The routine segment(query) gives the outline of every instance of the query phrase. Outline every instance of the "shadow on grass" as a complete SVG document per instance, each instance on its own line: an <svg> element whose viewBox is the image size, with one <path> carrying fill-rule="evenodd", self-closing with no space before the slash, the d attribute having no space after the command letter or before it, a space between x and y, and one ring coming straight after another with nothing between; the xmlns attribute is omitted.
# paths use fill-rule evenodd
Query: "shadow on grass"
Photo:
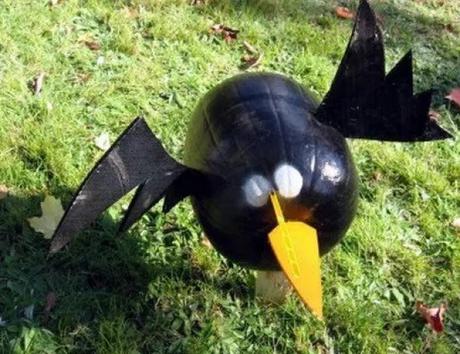
<svg viewBox="0 0 460 354"><path fill-rule="evenodd" d="M2 291L0 302L4 318L16 320L24 317L22 311L27 306L36 305L35 315L38 322L42 320L41 312L47 292L55 292L58 299L55 316L57 318L61 308L66 312L61 314L71 323L76 321L89 320L95 315L94 300L102 300L109 295L131 296L145 287L151 272L144 264L141 252L133 237L115 237L117 225L107 214L89 231L84 232L76 238L70 247L55 255L48 256L49 241L40 234L33 231L27 223L27 218L40 213L39 203L45 197L41 195L24 199L9 195L3 202L0 208L1 228L1 262L0 277L7 282ZM95 291L87 297L85 291ZM72 312L74 307L78 312Z"/></svg>
<svg viewBox="0 0 460 354"><path fill-rule="evenodd" d="M183 308L168 308L167 304L181 288L189 292L204 292L199 286L211 280L205 271L191 264L187 249L176 250L182 256L166 255L166 261L160 256L151 255L153 246L150 240L133 234L138 230L117 236L118 222L106 212L93 226L76 237L67 248L52 256L48 255L49 241L28 226L26 218L40 214L39 204L45 195L22 198L13 195L4 199L0 205L0 297L0 315L7 324L8 336L0 341L9 341L20 338L25 328L50 329L56 336L60 333L73 333L79 341L90 342L97 339L97 335L87 333L88 329L97 333L103 324L118 321L122 318L151 341L158 340L160 346L168 347L172 338L168 338L170 329L166 326L161 334L162 323L190 311L186 303L182 304ZM161 232L161 241L166 250L174 248L175 239L187 237L187 231L175 226L167 226ZM247 298L250 290L227 282L212 282L222 294L230 294L235 297ZM55 293L56 304L47 314L46 299L49 293ZM162 216L155 212L148 215L153 221ZM71 195L66 190L65 195Z"/></svg>

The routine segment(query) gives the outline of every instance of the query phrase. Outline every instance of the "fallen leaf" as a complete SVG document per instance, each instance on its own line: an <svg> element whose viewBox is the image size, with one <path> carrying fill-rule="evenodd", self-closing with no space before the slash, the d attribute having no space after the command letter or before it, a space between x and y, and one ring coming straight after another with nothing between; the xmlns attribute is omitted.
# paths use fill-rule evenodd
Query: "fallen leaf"
<svg viewBox="0 0 460 354"><path fill-rule="evenodd" d="M256 55L245 54L241 59L242 64L241 68L245 70L256 67L260 65L263 57L263 53Z"/></svg>
<svg viewBox="0 0 460 354"><path fill-rule="evenodd" d="M428 114L430 119L435 121L439 121L440 115L439 113L433 110L430 110Z"/></svg>
<svg viewBox="0 0 460 354"><path fill-rule="evenodd" d="M381 181L383 176L381 172L379 171L374 171L372 175L372 179L376 182L377 182Z"/></svg>
<svg viewBox="0 0 460 354"><path fill-rule="evenodd" d="M237 35L239 31L240 30L231 28L222 24L216 24L212 26L211 25L210 32L216 34L221 34L221 35L225 42L229 43L237 39Z"/></svg>
<svg viewBox="0 0 460 354"><path fill-rule="evenodd" d="M51 239L52 236L58 225L60 220L64 213L64 211L60 200L55 198L52 196L46 196L44 201L41 203L42 217L33 217L28 219L29 224L34 230L43 234L45 239Z"/></svg>
<svg viewBox="0 0 460 354"><path fill-rule="evenodd" d="M460 108L460 87L459 87L452 89L450 93L444 98L446 98L454 103Z"/></svg>
<svg viewBox="0 0 460 354"><path fill-rule="evenodd" d="M9 191L7 186L3 185L0 185L0 200L6 198L8 194Z"/></svg>
<svg viewBox="0 0 460 354"><path fill-rule="evenodd" d="M44 315L46 320L49 317L51 310L55 307L57 300L56 294L53 292L49 292L46 297L46 302L44 310Z"/></svg>
<svg viewBox="0 0 460 354"><path fill-rule="evenodd" d="M104 151L108 150L110 147L110 139L108 133L103 132L97 137L96 137L94 141L96 146L100 149Z"/></svg>
<svg viewBox="0 0 460 354"><path fill-rule="evenodd" d="M39 96L42 90L43 85L45 76L45 73L43 72L39 72L36 77L35 76L30 84L31 89L33 92L35 96Z"/></svg>
<svg viewBox="0 0 460 354"><path fill-rule="evenodd" d="M244 41L243 44L244 47L247 52L247 54L243 55L241 58L242 65L239 67L244 70L245 70L256 67L260 65L263 57L263 53L259 53L259 51L253 46L246 41Z"/></svg>
<svg viewBox="0 0 460 354"><path fill-rule="evenodd" d="M101 48L101 44L93 40L87 40L83 42L90 50L95 51L100 50Z"/></svg>
<svg viewBox="0 0 460 354"><path fill-rule="evenodd" d="M101 44L94 38L92 34L87 32L88 33L84 33L78 37L78 42L85 45L88 48L93 51L97 51L101 49Z"/></svg>
<svg viewBox="0 0 460 354"><path fill-rule="evenodd" d="M443 302L439 307L429 308L427 305L420 301L416 301L416 309L433 331L440 333L444 330L443 317L447 307Z"/></svg>
<svg viewBox="0 0 460 354"><path fill-rule="evenodd" d="M460 217L457 217L459 218L455 218L452 222L451 225L455 228L460 230Z"/></svg>
<svg viewBox="0 0 460 354"><path fill-rule="evenodd" d="M247 41L243 41L243 45L248 53L251 54L258 54L258 50L254 47L248 42Z"/></svg>
<svg viewBox="0 0 460 354"><path fill-rule="evenodd" d="M350 10L346 7L339 6L335 8L335 12L337 16L338 17L344 19L354 19L355 15L353 11Z"/></svg>

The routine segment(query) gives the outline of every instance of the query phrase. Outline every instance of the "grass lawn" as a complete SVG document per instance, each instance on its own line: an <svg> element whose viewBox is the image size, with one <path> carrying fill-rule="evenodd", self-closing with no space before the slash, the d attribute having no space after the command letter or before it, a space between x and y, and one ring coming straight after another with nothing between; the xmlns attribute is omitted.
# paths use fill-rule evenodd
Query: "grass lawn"
<svg viewBox="0 0 460 354"><path fill-rule="evenodd" d="M460 174L459 111L443 99L452 87L460 86L460 11L455 0L375 0L371 2L383 21L388 69L411 47L414 51L415 86L418 92L433 86L437 91L432 108L440 114L439 122L457 138L448 141L414 144L349 141L361 179L360 204L356 219L343 242L322 260L325 307L325 323L318 323L294 295L282 306L268 307L254 300L255 273L230 263L202 242L201 231L187 200L165 216L157 206L127 233L115 238L117 225L130 198L125 198L105 213L92 228L85 231L65 250L48 258L49 241L30 227L26 219L40 214L40 203L47 194L61 199L65 207L82 179L103 153L94 144L95 137L106 131L113 140L140 113L171 154L181 160L188 120L200 96L220 81L239 72L244 39L264 53L261 67L252 70L277 71L298 80L322 97L327 91L351 33L352 21L337 19L333 10L340 2L329 0L213 0L205 6L191 6L189 0L62 0L50 7L48 0L2 0L0 7L0 183L9 187L9 195L0 202L0 353L420 353L460 353L460 237L450 222L460 215ZM435 336L415 311L416 299L432 305L448 302L444 332ZM217 22L239 29L238 41L227 43L207 30ZM28 84L41 72L46 74L40 95L34 95ZM56 305L47 313L45 305L50 292L56 295ZM340 1L354 9L358 1Z"/></svg>

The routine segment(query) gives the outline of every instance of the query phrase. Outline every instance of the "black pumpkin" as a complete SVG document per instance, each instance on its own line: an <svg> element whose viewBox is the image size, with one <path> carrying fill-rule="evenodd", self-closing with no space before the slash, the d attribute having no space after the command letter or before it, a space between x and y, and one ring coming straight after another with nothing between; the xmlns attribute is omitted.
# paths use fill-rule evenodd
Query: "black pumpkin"
<svg viewBox="0 0 460 354"><path fill-rule="evenodd" d="M196 109L190 123L185 149L185 165L211 175L224 176L224 180L211 180L204 192L192 194L192 203L202 227L217 250L230 259L244 266L261 269L279 269L279 265L274 256L266 236L276 225L273 209L268 200L270 191L275 189L280 191L282 205L287 219L302 221L314 227L318 232L321 253L325 253L341 239L350 224L355 213L357 197L357 179L352 159L345 140L336 130L317 121L313 115L318 105L309 93L295 82L281 75L265 73L239 75L225 81L207 94Z"/></svg>

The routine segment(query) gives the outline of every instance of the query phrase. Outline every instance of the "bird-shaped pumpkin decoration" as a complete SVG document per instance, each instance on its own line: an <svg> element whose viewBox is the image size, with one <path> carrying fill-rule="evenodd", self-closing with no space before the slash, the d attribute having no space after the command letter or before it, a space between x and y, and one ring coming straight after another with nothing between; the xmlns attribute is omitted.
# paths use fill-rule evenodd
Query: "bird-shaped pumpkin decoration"
<svg viewBox="0 0 460 354"><path fill-rule="evenodd" d="M227 258L242 266L260 270L283 270L309 309L318 317L322 317L320 258L341 240L352 222L357 207L358 185L355 167L345 138L354 138L404 142L427 141L451 137L428 114L431 98L431 90L413 95L412 60L411 51L385 76L382 34L377 25L375 15L366 0L361 0L350 41L329 91L320 105L304 87L283 75L271 73L245 73L229 78L214 88L202 98L191 119L185 147L184 164L179 163L169 156L142 118L138 118L127 128L86 177L58 226L51 244L51 253L56 252L69 242L71 237L92 223L100 213L134 188L138 188L121 224L121 231L126 230L154 205L164 198L163 210L167 212L186 196L190 196L193 208L204 231L216 249Z"/></svg>

